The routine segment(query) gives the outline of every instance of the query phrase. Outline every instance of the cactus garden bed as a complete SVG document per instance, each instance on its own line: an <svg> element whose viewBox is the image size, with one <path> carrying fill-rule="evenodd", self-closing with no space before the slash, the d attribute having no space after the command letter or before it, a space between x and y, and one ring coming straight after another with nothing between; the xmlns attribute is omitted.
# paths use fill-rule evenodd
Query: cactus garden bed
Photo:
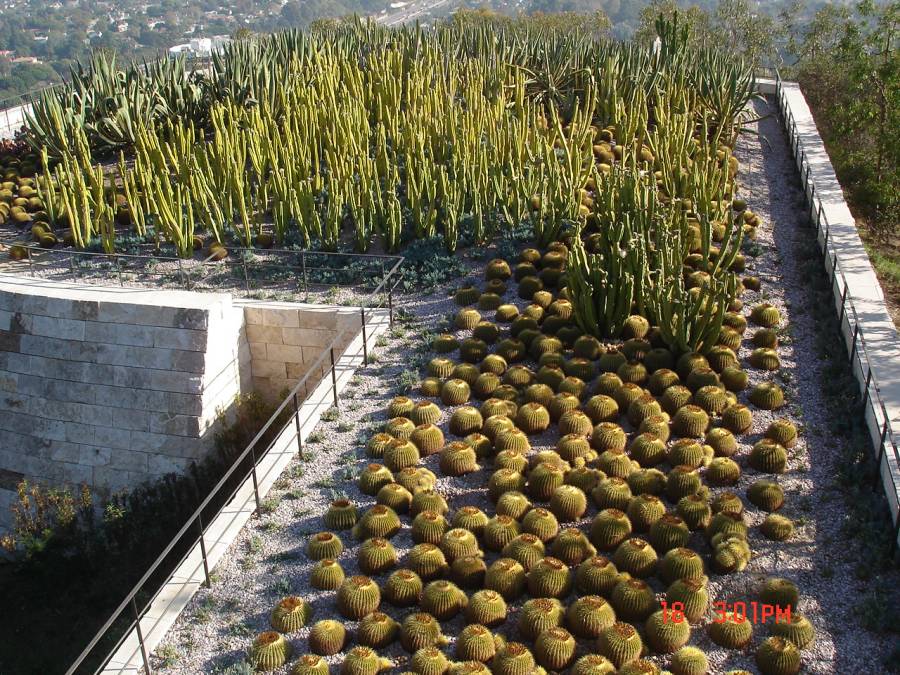
<svg viewBox="0 0 900 675"><path fill-rule="evenodd" d="M759 217L755 239L743 242L745 287L705 360L674 356L641 318L627 318L620 340L586 338L571 317L572 305L553 284L568 256L564 245L518 251L506 264L466 259L467 272L447 291L407 295L401 320L311 440L217 569L211 589L201 589L153 658L160 673L326 672L523 673L564 670L573 673L884 672L897 662L890 636L871 629L890 621L900 585L897 571L870 563L882 554L869 548L847 473L859 464L853 436L834 426L834 418L849 415L830 392L831 371L809 264L796 181L777 120L764 118L739 144L741 196ZM716 603L748 603L749 621L717 623ZM752 602L791 610L791 622L752 618ZM679 601L689 620L661 611ZM547 288L535 295L535 274Z"/></svg>

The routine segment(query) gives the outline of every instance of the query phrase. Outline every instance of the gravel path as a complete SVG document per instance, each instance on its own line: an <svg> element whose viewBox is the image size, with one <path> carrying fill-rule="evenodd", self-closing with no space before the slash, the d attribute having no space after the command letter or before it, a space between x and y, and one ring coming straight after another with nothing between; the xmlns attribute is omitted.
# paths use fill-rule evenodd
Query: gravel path
<svg viewBox="0 0 900 675"><path fill-rule="evenodd" d="M803 432L790 454L788 472L779 478L787 497L781 513L795 520L795 535L786 543L768 542L756 530L764 514L748 503L746 513L754 559L743 573L710 577L710 599L729 603L756 600L761 581L772 574L793 579L801 589L800 611L811 619L817 630L816 644L803 652L804 673L880 673L890 655L891 640L860 629L856 607L873 585L855 578L854 560L867 554L843 534L848 516L845 498L836 487L837 467L853 454L847 440L829 433L821 360L814 337L819 328L805 308L813 299L796 256L801 242L812 234L797 223L802 210L796 178L777 119L765 119L757 125L765 140L749 135L739 142L741 193L763 221L746 271L763 279L762 291L743 295L746 310L764 300L777 306L788 324L779 349L782 367L775 376L747 367L752 383L775 378L784 388L789 402L776 416L793 420ZM378 351L378 363L359 371L335 418L321 422L317 442L308 444L306 461L296 460L280 480L267 502L269 510L246 527L216 571L213 587L199 591L155 656L155 668L164 673L218 673L242 660L253 637L268 627L268 614L281 596L300 593L314 604L314 620L338 616L331 592L311 592L306 583L312 564L303 553L308 536L325 528L320 515L337 495L349 497L363 511L375 502L358 491L355 477L366 462L361 444L386 420L385 407L397 390L432 354L427 350L428 334L447 330L445 318L458 310L446 292L407 296L400 304L408 317L386 338ZM440 477L437 488L454 508L472 503L493 515L482 489L490 473L490 466L463 478L445 478L438 473L436 454L423 462ZM757 625L751 649L731 652L712 645L705 631L695 627L690 642L706 650L712 673L744 668L756 672L752 654L769 632ZM747 466L746 456L775 415L755 409L752 431L739 437L737 460L745 472L732 490L740 495L759 475ZM339 559L348 575L356 573L356 551L348 532L341 535L347 548ZM401 558L412 545L407 518L403 531L391 540ZM896 596L900 577L895 571L878 578L878 588ZM382 652L404 671L408 656L396 643ZM552 449L557 435L549 433L532 440L534 450ZM307 652L306 629L290 637L296 655ZM462 617L443 623L444 633L452 637L463 627ZM739 355L746 364L753 329L749 327ZM500 630L513 629L519 601L510 604L511 618ZM385 603L380 609L399 618L403 614ZM690 546L704 548L701 536L693 534ZM656 579L651 583L659 593L665 589ZM592 504L583 525L597 512ZM440 420L445 433L449 409ZM662 667L667 663L662 657L652 657ZM506 295L514 299L514 283ZM470 260L473 275L479 264Z"/></svg>

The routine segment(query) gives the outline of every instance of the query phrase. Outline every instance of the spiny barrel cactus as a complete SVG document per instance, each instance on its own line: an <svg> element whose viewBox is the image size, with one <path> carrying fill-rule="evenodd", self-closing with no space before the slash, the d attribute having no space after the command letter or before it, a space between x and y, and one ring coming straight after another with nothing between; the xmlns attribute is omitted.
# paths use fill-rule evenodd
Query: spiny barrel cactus
<svg viewBox="0 0 900 675"><path fill-rule="evenodd" d="M334 590L338 588L345 579L345 575L344 571L338 562L333 559L324 559L317 562L312 571L310 577L310 583L313 588L324 590Z"/></svg>
<svg viewBox="0 0 900 675"><path fill-rule="evenodd" d="M253 642L250 649L250 661L256 670L265 671L272 671L284 665L290 658L292 654L292 647L285 637L276 631L267 631L260 634Z"/></svg>
<svg viewBox="0 0 900 675"><path fill-rule="evenodd" d="M633 537L624 541L616 550L612 559L617 568L622 572L626 572L636 577L643 578L653 575L656 569L658 558L654 548L645 540L637 537Z"/></svg>
<svg viewBox="0 0 900 675"><path fill-rule="evenodd" d="M291 675L329 675L329 665L327 661L320 656L312 654L304 654L295 662L290 671Z"/></svg>
<svg viewBox="0 0 900 675"><path fill-rule="evenodd" d="M776 617L775 622L769 627L773 635L782 637L790 641L800 649L804 649L810 645L815 637L815 630L810 621L798 612L793 612L788 616Z"/></svg>
<svg viewBox="0 0 900 675"><path fill-rule="evenodd" d="M618 477L609 477L600 481L591 494L593 500L599 509L613 508L623 511L627 510L628 506L632 499L632 492L626 480Z"/></svg>
<svg viewBox="0 0 900 675"><path fill-rule="evenodd" d="M343 550L343 544L338 536L330 532L321 532L312 536L307 543L307 554L310 559L318 561L325 559L333 559L338 557Z"/></svg>
<svg viewBox="0 0 900 675"><path fill-rule="evenodd" d="M481 553L475 535L471 532L462 528L452 528L446 532L442 538L440 545L441 550L451 562L457 558L478 555Z"/></svg>
<svg viewBox="0 0 900 675"><path fill-rule="evenodd" d="M566 624L571 632L575 635L582 638L597 638L602 631L615 623L616 615L612 605L603 598L597 595L587 595L579 598L570 604L566 612Z"/></svg>
<svg viewBox="0 0 900 675"><path fill-rule="evenodd" d="M799 672L801 664L801 657L799 649L789 640L779 636L773 636L768 638L761 644L756 653L755 661L763 675L793 675Z"/></svg>
<svg viewBox="0 0 900 675"><path fill-rule="evenodd" d="M463 442L452 442L444 447L440 454L439 465L441 472L448 476L461 476L476 471L480 469L474 448Z"/></svg>
<svg viewBox="0 0 900 675"><path fill-rule="evenodd" d="M472 594L465 609L466 619L471 623L482 624L486 626L496 626L505 621L507 614L507 605L501 594L488 588Z"/></svg>
<svg viewBox="0 0 900 675"><path fill-rule="evenodd" d="M709 663L705 654L701 649L691 646L684 646L673 654L670 664L670 669L673 675L706 675L709 668Z"/></svg>
<svg viewBox="0 0 900 675"><path fill-rule="evenodd" d="M279 601L270 616L270 623L275 630L282 633L294 633L307 624L312 615L312 606L299 596L288 596Z"/></svg>
<svg viewBox="0 0 900 675"><path fill-rule="evenodd" d="M392 509L398 513L406 513L409 509L412 503L413 496L407 489L398 483L389 483L381 488L376 495L376 502Z"/></svg>
<svg viewBox="0 0 900 675"><path fill-rule="evenodd" d="M752 389L748 397L751 403L764 410L774 410L784 406L784 394L781 388L776 384L772 382L761 382Z"/></svg>
<svg viewBox="0 0 900 675"><path fill-rule="evenodd" d="M363 539L374 537L390 538L400 530L401 524L398 516L391 508L381 504L377 504L365 512L353 529L354 536L358 539Z"/></svg>
<svg viewBox="0 0 900 675"><path fill-rule="evenodd" d="M778 541L784 541L790 538L794 530L793 522L788 518L784 516L776 514L768 514L760 526L760 530L765 537L771 540Z"/></svg>
<svg viewBox="0 0 900 675"><path fill-rule="evenodd" d="M776 419L770 424L765 433L765 437L770 439L786 448L792 448L796 443L798 434L795 425L788 420L784 419Z"/></svg>
<svg viewBox="0 0 900 675"><path fill-rule="evenodd" d="M341 675L375 675L380 671L389 669L393 666L390 661L379 656L372 648L365 646L357 646L348 652L341 666L340 671Z"/></svg>
<svg viewBox="0 0 900 675"><path fill-rule="evenodd" d="M681 604L684 617L688 622L695 623L701 620L709 608L709 597L706 585L706 576L675 579L667 590L667 600L670 605L677 602Z"/></svg>
<svg viewBox="0 0 900 675"><path fill-rule="evenodd" d="M473 556L468 556L455 559L450 567L450 574L455 583L464 588L473 589L483 587L487 568L486 564L481 557Z"/></svg>
<svg viewBox="0 0 900 675"><path fill-rule="evenodd" d="M648 643L652 650L661 653L670 653L674 652L686 644L690 638L690 624L685 621L674 621L663 609L652 614L646 621L645 630Z"/></svg>
<svg viewBox="0 0 900 675"><path fill-rule="evenodd" d="M565 669L573 659L577 645L574 637L566 629L559 627L555 627L544 631L539 634L535 642L535 655L537 662L549 670L558 671Z"/></svg>
<svg viewBox="0 0 900 675"><path fill-rule="evenodd" d="M450 581L442 579L427 583L419 603L423 610L440 620L448 620L452 618L465 608L468 602L468 598L465 593Z"/></svg>
<svg viewBox="0 0 900 675"><path fill-rule="evenodd" d="M443 646L447 644L448 640L442 633L440 624L435 617L427 613L416 613L407 616L401 624L400 633L400 641L403 648L412 653L424 647Z"/></svg>
<svg viewBox="0 0 900 675"><path fill-rule="evenodd" d="M386 467L393 472L397 472L405 468L417 465L420 459L419 451L415 444L408 440L395 439L384 452L384 462Z"/></svg>
<svg viewBox="0 0 900 675"><path fill-rule="evenodd" d="M441 549L437 546L431 544L423 543L413 547L408 554L407 561L408 567L426 581L442 574L449 569L446 557Z"/></svg>
<svg viewBox="0 0 900 675"><path fill-rule="evenodd" d="M690 536L689 526L677 515L666 514L651 525L649 532L648 539L656 551L663 554L672 549L682 547L686 545Z"/></svg>
<svg viewBox="0 0 900 675"><path fill-rule="evenodd" d="M559 526L557 518L551 511L541 508L534 508L527 511L522 520L522 531L533 535L539 538L542 542L546 543L553 539L557 534L559 530Z"/></svg>
<svg viewBox="0 0 900 675"><path fill-rule="evenodd" d="M508 642L498 650L492 662L491 669L495 675L527 675L533 672L536 665L534 657L525 645L517 642Z"/></svg>
<svg viewBox="0 0 900 675"><path fill-rule="evenodd" d="M451 664L447 657L442 650L437 647L429 646L417 650L411 658L409 663L412 673L419 675L443 675L450 668Z"/></svg>
<svg viewBox="0 0 900 675"><path fill-rule="evenodd" d="M701 578L705 573L703 558L691 548L681 547L667 551L659 565L659 576L664 582L669 583L686 578Z"/></svg>
<svg viewBox="0 0 900 675"><path fill-rule="evenodd" d="M576 569L575 580L575 586L580 594L608 596L619 580L619 573L614 564L606 557L599 555L595 555L581 563Z"/></svg>
<svg viewBox="0 0 900 675"><path fill-rule="evenodd" d="M713 642L720 646L730 649L742 649L751 641L753 632L752 623L747 621L736 621L733 615L727 614L723 617L717 619L709 625L709 635Z"/></svg>
<svg viewBox="0 0 900 675"><path fill-rule="evenodd" d="M400 569L395 571L390 575L385 583L383 590L384 599L395 606L404 607L412 606L418 602L423 589L423 583L418 574L408 569Z"/></svg>
<svg viewBox="0 0 900 675"><path fill-rule="evenodd" d="M784 504L784 492L780 485L776 482L771 480L762 479L756 481L747 488L747 496L751 503L765 511L771 512L776 511Z"/></svg>
<svg viewBox="0 0 900 675"><path fill-rule="evenodd" d="M678 502L676 506L678 514L684 521L692 531L706 528L711 521L712 515L712 509L704 496L700 494L693 494L681 498Z"/></svg>
<svg viewBox="0 0 900 675"><path fill-rule="evenodd" d="M609 597L616 614L620 619L628 621L643 621L659 607L654 592L647 583L639 579L627 577L622 575L613 587Z"/></svg>
<svg viewBox="0 0 900 675"><path fill-rule="evenodd" d="M598 552L581 530L577 528L569 528L560 532L552 543L550 550L552 556L557 558L567 565L577 565Z"/></svg>
<svg viewBox="0 0 900 675"><path fill-rule="evenodd" d="M372 496L376 495L381 488L390 483L394 482L394 477L391 471L381 464L371 463L361 472L359 479L359 485L360 491L364 494Z"/></svg>
<svg viewBox="0 0 900 675"><path fill-rule="evenodd" d="M583 491L572 485L567 485L563 484L555 488L550 497L550 509L559 520L563 522L571 522L580 519L587 509L587 498Z"/></svg>
<svg viewBox="0 0 900 675"><path fill-rule="evenodd" d="M621 668L626 664L639 658L644 648L643 643L636 629L629 623L617 622L602 632L597 641L597 651L603 656L607 657L617 668Z"/></svg>
<svg viewBox="0 0 900 675"><path fill-rule="evenodd" d="M378 609L381 599L381 594L378 585L367 576L357 575L347 579L342 583L337 592L337 602L338 608L342 615L351 619L359 619Z"/></svg>
<svg viewBox="0 0 900 675"><path fill-rule="evenodd" d="M336 530L342 530L351 529L357 521L358 515L355 505L346 499L339 499L331 503L323 518L327 527Z"/></svg>
<svg viewBox="0 0 900 675"><path fill-rule="evenodd" d="M318 622L313 625L310 631L308 638L309 647L312 653L322 656L330 656L338 653L343 649L347 639L346 631L343 624L334 620L327 619Z"/></svg>
<svg viewBox="0 0 900 675"><path fill-rule="evenodd" d="M799 592L797 587L794 583L787 579L779 577L769 577L764 582L760 592L760 599L763 603L782 608L782 610L788 608L795 609L799 600Z"/></svg>
<svg viewBox="0 0 900 675"><path fill-rule="evenodd" d="M411 435L409 440L414 444L422 457L426 457L438 451L444 446L445 440L444 435L440 428L431 423L418 425Z"/></svg>
<svg viewBox="0 0 900 675"><path fill-rule="evenodd" d="M508 601L519 597L523 592L527 578L526 571L520 563L510 558L500 558L489 566L485 575L485 587L498 592Z"/></svg>
<svg viewBox="0 0 900 675"><path fill-rule="evenodd" d="M570 675L614 675L617 669L613 663L607 658L599 654L586 654L578 659L573 665L570 671Z"/></svg>
<svg viewBox="0 0 900 675"><path fill-rule="evenodd" d="M472 623L464 628L457 637L455 649L457 658L466 661L488 662L496 655L498 640L486 626L476 623Z"/></svg>
<svg viewBox="0 0 900 675"><path fill-rule="evenodd" d="M358 551L358 563L361 571L366 574L379 574L384 572L396 565L398 559L397 552L388 540L378 537L373 537L363 542Z"/></svg>
<svg viewBox="0 0 900 675"><path fill-rule="evenodd" d="M426 424L436 424L441 415L441 410L434 402L428 401L418 401L409 414L409 418L414 424L418 426Z"/></svg>
<svg viewBox="0 0 900 675"><path fill-rule="evenodd" d="M383 648L395 641L399 632L400 624L388 615L378 611L370 613L360 621L357 629L356 638L360 644L374 648Z"/></svg>
<svg viewBox="0 0 900 675"><path fill-rule="evenodd" d="M751 450L749 457L749 462L751 466L758 471L766 473L782 473L786 470L788 457L786 449L773 440L764 438L755 444Z"/></svg>

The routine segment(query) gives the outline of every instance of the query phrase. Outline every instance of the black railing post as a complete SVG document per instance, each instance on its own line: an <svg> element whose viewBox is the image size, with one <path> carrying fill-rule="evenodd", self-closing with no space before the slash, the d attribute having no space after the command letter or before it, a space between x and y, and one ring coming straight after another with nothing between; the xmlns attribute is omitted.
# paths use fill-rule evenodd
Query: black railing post
<svg viewBox="0 0 900 675"><path fill-rule="evenodd" d="M309 290L307 270L306 261L306 254L305 250L301 250L301 261L303 282L304 286L305 300L307 303L309 300Z"/></svg>
<svg viewBox="0 0 900 675"><path fill-rule="evenodd" d="M303 447L302 442L301 429L299 417L299 409L296 390L292 397L293 402L294 418L296 434L297 438L298 454L302 454Z"/></svg>
<svg viewBox="0 0 900 675"><path fill-rule="evenodd" d="M246 257L246 251L242 256L242 264L245 283L245 289L248 294L250 291L250 287L249 276Z"/></svg>
<svg viewBox="0 0 900 675"><path fill-rule="evenodd" d="M69 258L70 262L70 271L72 275L73 280L76 280L77 278L75 262L75 258L74 254L70 254Z"/></svg>
<svg viewBox="0 0 900 675"><path fill-rule="evenodd" d="M848 283L845 277L844 280L844 286L843 291L841 295L841 306L839 316L839 331L843 340L842 329L842 325L846 312L846 303L848 291Z"/></svg>
<svg viewBox="0 0 900 675"><path fill-rule="evenodd" d="M893 559L896 554L897 550L898 542L898 537L900 537L900 511L898 511L898 517L893 529L893 535L890 550L890 557Z"/></svg>
<svg viewBox="0 0 900 675"><path fill-rule="evenodd" d="M871 363L868 363L868 359L866 359L866 364L868 365L868 369L866 378L864 386L864 394L862 404L862 410L863 418L865 421L866 409L868 404L870 384L871 384L872 370Z"/></svg>
<svg viewBox="0 0 900 675"><path fill-rule="evenodd" d="M203 565L205 581L205 586L210 589L211 583L205 542L204 529L202 519L202 514L198 513L198 518L197 518L199 533L199 540Z"/></svg>
<svg viewBox="0 0 900 675"><path fill-rule="evenodd" d="M388 290L388 297L389 319L389 326L393 327L394 320L393 303L393 284L390 284Z"/></svg>
<svg viewBox="0 0 900 675"><path fill-rule="evenodd" d="M251 444L251 455L252 465L251 472L253 483L255 502L257 511L259 510L261 504L260 500L256 466L256 461L255 444Z"/></svg>
<svg viewBox="0 0 900 675"><path fill-rule="evenodd" d="M339 404L337 387L336 378L336 366L334 353L334 349L333 345L330 349L331 371L332 388L333 396L333 401L336 408Z"/></svg>
<svg viewBox="0 0 900 675"><path fill-rule="evenodd" d="M118 279L121 287L125 286L124 285L121 268L119 260L119 256L114 254L114 258L117 274Z"/></svg>
<svg viewBox="0 0 900 675"><path fill-rule="evenodd" d="M854 364L857 347L859 330L859 321L857 316L857 321L854 327L853 335L850 354L851 374L853 371L853 364Z"/></svg>
<svg viewBox="0 0 900 675"><path fill-rule="evenodd" d="M31 277L35 277L31 248L30 246L26 248L28 257L29 268Z"/></svg>
<svg viewBox="0 0 900 675"><path fill-rule="evenodd" d="M135 621L135 625L144 667L147 675L152 675L152 671L150 666L145 644L143 639L143 635L140 623L141 618L139 614L134 596L132 596L131 603Z"/></svg>
<svg viewBox="0 0 900 675"><path fill-rule="evenodd" d="M876 458L876 472L874 477L873 486L877 488L881 478L881 464L884 456L885 444L887 438L888 428L888 420L886 412L883 410L885 417L880 438L877 457Z"/></svg>
<svg viewBox="0 0 900 675"><path fill-rule="evenodd" d="M364 362L364 366L368 366L367 334L366 327L365 307L361 305L360 310L361 319L362 341L363 354Z"/></svg>
<svg viewBox="0 0 900 675"><path fill-rule="evenodd" d="M185 277L183 267L182 258L178 256L178 265L179 281L182 287L186 287L185 281Z"/></svg>

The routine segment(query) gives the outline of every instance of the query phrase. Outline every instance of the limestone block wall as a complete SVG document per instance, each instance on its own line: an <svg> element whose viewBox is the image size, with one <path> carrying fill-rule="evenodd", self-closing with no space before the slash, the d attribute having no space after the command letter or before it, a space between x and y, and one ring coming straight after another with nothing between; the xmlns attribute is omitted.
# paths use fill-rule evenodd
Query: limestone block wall
<svg viewBox="0 0 900 675"><path fill-rule="evenodd" d="M209 450L218 409L227 409L250 380L250 351L243 333L243 309L234 307L230 295L95 287L0 275L0 524L8 517L7 502L22 477L52 484L87 484L103 492L132 487L146 479L182 470Z"/></svg>
<svg viewBox="0 0 900 675"><path fill-rule="evenodd" d="M252 388L270 401L279 401L286 390L290 390L316 364L315 372L301 393L305 394L312 390L329 369L331 360L327 357L315 364L324 349L341 333L341 338L335 345L335 358L339 357L361 327L360 309L356 307L340 307L293 303L253 301L236 301L237 306L243 306L246 335L252 359Z"/></svg>

